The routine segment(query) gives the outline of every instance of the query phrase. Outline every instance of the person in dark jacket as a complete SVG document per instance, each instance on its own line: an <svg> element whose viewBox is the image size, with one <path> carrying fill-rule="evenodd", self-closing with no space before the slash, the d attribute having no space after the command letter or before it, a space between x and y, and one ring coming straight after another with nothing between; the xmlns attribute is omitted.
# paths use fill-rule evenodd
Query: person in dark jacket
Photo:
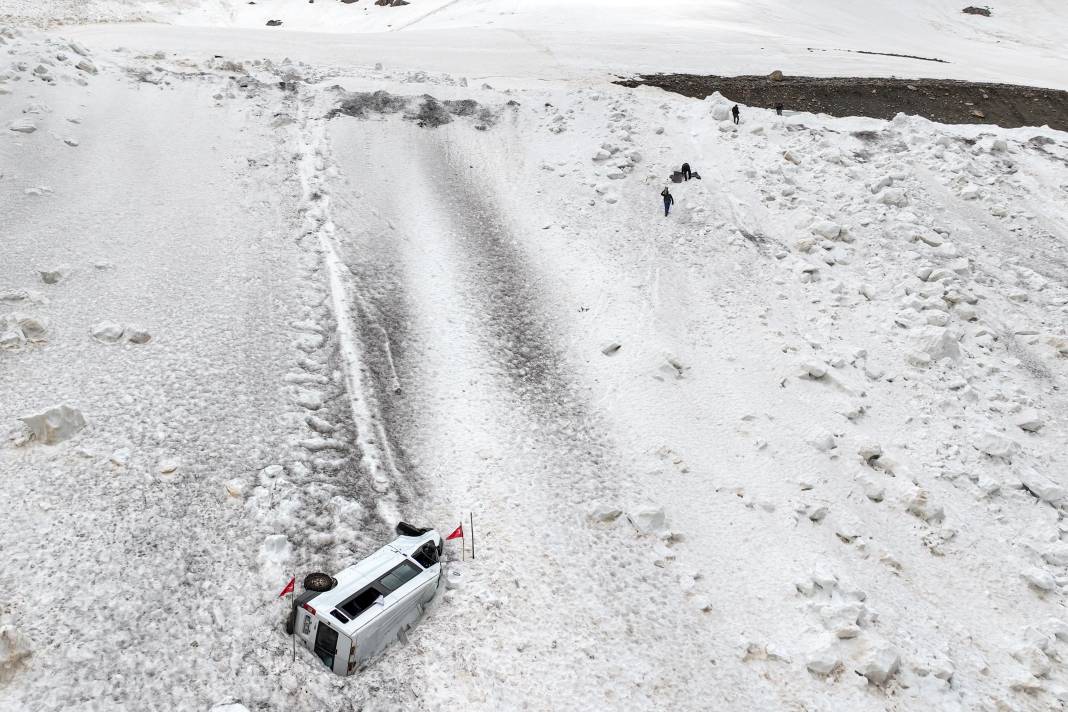
<svg viewBox="0 0 1068 712"><path fill-rule="evenodd" d="M740 110L737 104L732 107L731 112L733 117L733 121L736 125L740 123Z"/></svg>
<svg viewBox="0 0 1068 712"><path fill-rule="evenodd" d="M780 102L775 104L775 108L777 115L782 116L783 112L783 107L784 109L783 103Z"/></svg>
<svg viewBox="0 0 1068 712"><path fill-rule="evenodd" d="M672 195L667 187L665 187L660 195L663 197L665 218L669 215L670 209L674 203L674 199Z"/></svg>
<svg viewBox="0 0 1068 712"><path fill-rule="evenodd" d="M692 175L690 166L688 163L684 163L681 168L681 172L683 175L684 180L689 181Z"/></svg>

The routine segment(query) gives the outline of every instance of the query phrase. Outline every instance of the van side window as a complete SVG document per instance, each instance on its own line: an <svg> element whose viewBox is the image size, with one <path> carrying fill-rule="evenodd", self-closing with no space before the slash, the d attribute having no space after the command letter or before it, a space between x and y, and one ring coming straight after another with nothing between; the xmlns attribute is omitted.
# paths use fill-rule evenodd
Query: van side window
<svg viewBox="0 0 1068 712"><path fill-rule="evenodd" d="M437 547L433 542L427 542L411 556L417 563L425 569L439 562L439 555Z"/></svg>
<svg viewBox="0 0 1068 712"><path fill-rule="evenodd" d="M415 565L408 561L404 561L388 573L379 579L378 583L388 592L393 592L418 575L420 571Z"/></svg>
<svg viewBox="0 0 1068 712"><path fill-rule="evenodd" d="M366 588L354 596L338 607L350 617L355 618L374 604L377 599L384 594L378 590L373 585Z"/></svg>

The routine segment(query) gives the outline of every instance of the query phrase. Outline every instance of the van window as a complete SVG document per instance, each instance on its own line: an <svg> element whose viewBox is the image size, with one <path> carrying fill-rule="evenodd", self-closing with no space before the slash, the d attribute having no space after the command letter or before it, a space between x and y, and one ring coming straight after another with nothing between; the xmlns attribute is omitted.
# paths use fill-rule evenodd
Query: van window
<svg viewBox="0 0 1068 712"><path fill-rule="evenodd" d="M315 652L322 660L328 668L333 669L334 665L334 659L337 651L338 633L320 620L318 626L315 644Z"/></svg>
<svg viewBox="0 0 1068 712"><path fill-rule="evenodd" d="M378 583L388 592L392 592L398 589L404 584L417 576L420 572L419 568L409 561L404 561L380 579Z"/></svg>
<svg viewBox="0 0 1068 712"><path fill-rule="evenodd" d="M366 588L338 607L353 619L369 608L384 594L373 585Z"/></svg>

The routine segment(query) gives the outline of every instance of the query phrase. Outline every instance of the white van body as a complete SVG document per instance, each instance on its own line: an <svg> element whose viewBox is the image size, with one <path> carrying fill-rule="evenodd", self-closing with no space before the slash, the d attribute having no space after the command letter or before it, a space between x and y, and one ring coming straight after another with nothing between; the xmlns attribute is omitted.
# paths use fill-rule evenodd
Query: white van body
<svg viewBox="0 0 1068 712"><path fill-rule="evenodd" d="M358 563L336 574L337 585L326 591L306 591L296 598L287 629L305 647L321 659L326 666L338 675L349 675L408 630L423 614L426 604L433 599L441 582L443 569L440 559L443 543L440 535L433 529L419 530L400 524L397 529L402 535Z"/></svg>

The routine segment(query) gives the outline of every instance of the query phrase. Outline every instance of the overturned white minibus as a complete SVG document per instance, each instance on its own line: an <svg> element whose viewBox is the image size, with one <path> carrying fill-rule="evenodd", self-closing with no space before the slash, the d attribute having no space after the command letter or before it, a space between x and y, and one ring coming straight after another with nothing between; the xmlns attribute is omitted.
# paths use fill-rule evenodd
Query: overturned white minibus
<svg viewBox="0 0 1068 712"><path fill-rule="evenodd" d="M397 525L398 538L358 563L341 571L334 577L318 573L305 577L305 591L295 598L286 629L305 647L319 657L326 666L339 675L348 675L408 630L423 614L426 604L434 598L442 578L441 559L443 540L436 530L416 528L403 522Z"/></svg>

